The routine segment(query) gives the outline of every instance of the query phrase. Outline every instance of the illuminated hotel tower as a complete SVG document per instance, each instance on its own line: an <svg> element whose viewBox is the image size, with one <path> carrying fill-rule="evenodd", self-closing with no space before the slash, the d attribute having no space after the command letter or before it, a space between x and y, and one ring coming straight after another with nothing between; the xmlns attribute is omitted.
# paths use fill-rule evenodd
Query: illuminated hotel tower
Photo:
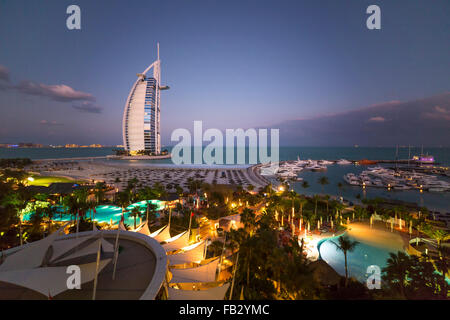
<svg viewBox="0 0 450 320"><path fill-rule="evenodd" d="M169 87L160 85L161 81L161 62L159 56L159 43L157 46L157 60L152 63L143 73L137 75L138 78L132 88L127 99L123 116L123 143L125 150L131 154L135 154L139 151L144 151L148 153L160 154L161 150L160 125L160 91L168 89ZM146 76L147 72L153 68L153 76Z"/></svg>

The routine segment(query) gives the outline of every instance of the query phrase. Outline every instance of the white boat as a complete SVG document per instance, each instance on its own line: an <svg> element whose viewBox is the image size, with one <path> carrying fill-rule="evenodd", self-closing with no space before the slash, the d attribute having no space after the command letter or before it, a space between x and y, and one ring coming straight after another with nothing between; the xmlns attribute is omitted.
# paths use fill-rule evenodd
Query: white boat
<svg viewBox="0 0 450 320"><path fill-rule="evenodd" d="M343 176L344 180L351 185L360 185L360 183L358 177L353 174L354 173L350 173Z"/></svg>
<svg viewBox="0 0 450 320"><path fill-rule="evenodd" d="M270 163L272 164L261 166L260 169L260 174L263 175L268 176L272 176L276 174L280 167L279 167L277 163Z"/></svg>
<svg viewBox="0 0 450 320"><path fill-rule="evenodd" d="M345 159L340 159L338 162L337 160L337 164L342 165L348 165L353 163Z"/></svg>

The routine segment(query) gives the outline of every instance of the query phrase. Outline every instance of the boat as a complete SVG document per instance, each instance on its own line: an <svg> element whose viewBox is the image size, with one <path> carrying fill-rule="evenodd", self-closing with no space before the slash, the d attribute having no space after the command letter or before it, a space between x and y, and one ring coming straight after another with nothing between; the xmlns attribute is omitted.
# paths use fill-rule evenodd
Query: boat
<svg viewBox="0 0 450 320"><path fill-rule="evenodd" d="M361 159L363 160L359 160L358 163L360 165L368 165L377 164L378 162L373 160Z"/></svg>
<svg viewBox="0 0 450 320"><path fill-rule="evenodd" d="M345 159L340 159L338 162L337 160L337 164L342 165L348 165L353 163Z"/></svg>

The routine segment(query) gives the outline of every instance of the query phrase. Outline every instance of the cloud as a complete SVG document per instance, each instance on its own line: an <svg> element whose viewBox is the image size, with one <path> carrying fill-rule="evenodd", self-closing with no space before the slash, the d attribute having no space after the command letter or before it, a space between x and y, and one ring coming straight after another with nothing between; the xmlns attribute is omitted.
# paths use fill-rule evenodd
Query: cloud
<svg viewBox="0 0 450 320"><path fill-rule="evenodd" d="M374 116L376 117L372 117L367 121L372 122L383 122L387 120L383 117L379 116Z"/></svg>
<svg viewBox="0 0 450 320"><path fill-rule="evenodd" d="M77 110L81 112L92 113L97 113L97 114L101 113L103 108L94 103L86 101L79 105L73 105L72 107Z"/></svg>
<svg viewBox="0 0 450 320"><path fill-rule="evenodd" d="M38 123L40 123L40 125L47 126L62 126L63 124L64 123L59 123L53 120L54 121L42 120Z"/></svg>
<svg viewBox="0 0 450 320"><path fill-rule="evenodd" d="M0 65L0 80L2 80L8 82L10 81L9 73L9 69L2 65Z"/></svg>
<svg viewBox="0 0 450 320"><path fill-rule="evenodd" d="M448 138L450 134L450 93L446 92L438 95L421 99L403 102L404 103L391 102L367 108L361 108L336 114L332 116L328 115L302 120L287 120L270 127L280 129L280 145L289 146L347 146L357 144L361 146L391 146L397 144L407 144L419 145L423 144L434 145L450 146Z"/></svg>
<svg viewBox="0 0 450 320"><path fill-rule="evenodd" d="M83 101L95 101L95 97L88 93L77 91L72 88L68 86L63 84L55 85L48 85L25 80L20 82L15 88L21 92L26 94L33 95L49 97L52 100L65 102L85 100Z"/></svg>
<svg viewBox="0 0 450 320"><path fill-rule="evenodd" d="M445 120L450 121L450 110L448 110L444 107L439 106L435 106L432 110L431 112L427 112L423 113L423 118L433 119L440 120Z"/></svg>

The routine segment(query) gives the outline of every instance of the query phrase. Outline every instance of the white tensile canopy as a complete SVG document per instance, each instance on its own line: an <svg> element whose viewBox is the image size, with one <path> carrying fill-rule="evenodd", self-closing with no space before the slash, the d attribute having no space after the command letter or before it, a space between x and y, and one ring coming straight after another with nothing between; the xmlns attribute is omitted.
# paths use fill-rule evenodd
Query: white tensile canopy
<svg viewBox="0 0 450 320"><path fill-rule="evenodd" d="M189 245L189 231L185 231L165 241L168 243L162 245L162 246L165 250L167 252L178 250Z"/></svg>
<svg viewBox="0 0 450 320"><path fill-rule="evenodd" d="M182 290L169 287L168 290L169 295L168 299L171 300L223 300L228 289L229 283L224 284L224 285L204 290Z"/></svg>
<svg viewBox="0 0 450 320"><path fill-rule="evenodd" d="M86 237L73 238L64 240L58 240L53 242L52 245L52 249L53 251L51 261L57 260L60 257L67 252L73 249L81 244L86 241L97 235L94 233L92 234L91 234Z"/></svg>
<svg viewBox="0 0 450 320"><path fill-rule="evenodd" d="M169 263L170 265L174 265L187 263L198 262L204 260L204 256L206 244L206 241L201 241L187 247L182 248L183 252L171 255L168 255Z"/></svg>
<svg viewBox="0 0 450 320"><path fill-rule="evenodd" d="M167 226L163 227L160 229L149 235L153 238L157 241L160 242L166 241L171 238L170 233L169 231L170 227L168 224Z"/></svg>
<svg viewBox="0 0 450 320"><path fill-rule="evenodd" d="M149 230L147 222L143 222L145 223L142 223L139 227L134 230L134 232L136 232L147 235L148 236L152 235L151 234L150 230Z"/></svg>
<svg viewBox="0 0 450 320"><path fill-rule="evenodd" d="M205 282L214 282L216 277L216 272L218 264L220 259L218 258L207 264L197 267L193 268L179 269L171 269L172 276L171 283L182 283Z"/></svg>
<svg viewBox="0 0 450 320"><path fill-rule="evenodd" d="M70 255L57 260L57 262L63 261L79 257L95 254L98 252L99 242L100 240L101 242L101 247L104 253L105 252L114 252L114 246L106 240L102 238L93 242L85 247L80 249L76 251Z"/></svg>
<svg viewBox="0 0 450 320"><path fill-rule="evenodd" d="M50 295L54 296L64 291L68 290L67 283L68 277L70 276L67 272L67 266L63 266L61 267L50 267L30 269L15 270L13 271L0 272L0 281L24 287L38 292L46 296ZM94 279L96 270L96 262L81 265L79 265L81 276L81 284L89 282ZM99 272L112 260L110 259L106 259L99 262Z"/></svg>
<svg viewBox="0 0 450 320"><path fill-rule="evenodd" d="M14 270L18 270L35 268L40 267L46 255L49 248L62 230L65 228L66 224L57 231L51 234L45 238L41 240L31 243L24 248L7 257L5 261L0 265L0 272L4 272Z"/></svg>

